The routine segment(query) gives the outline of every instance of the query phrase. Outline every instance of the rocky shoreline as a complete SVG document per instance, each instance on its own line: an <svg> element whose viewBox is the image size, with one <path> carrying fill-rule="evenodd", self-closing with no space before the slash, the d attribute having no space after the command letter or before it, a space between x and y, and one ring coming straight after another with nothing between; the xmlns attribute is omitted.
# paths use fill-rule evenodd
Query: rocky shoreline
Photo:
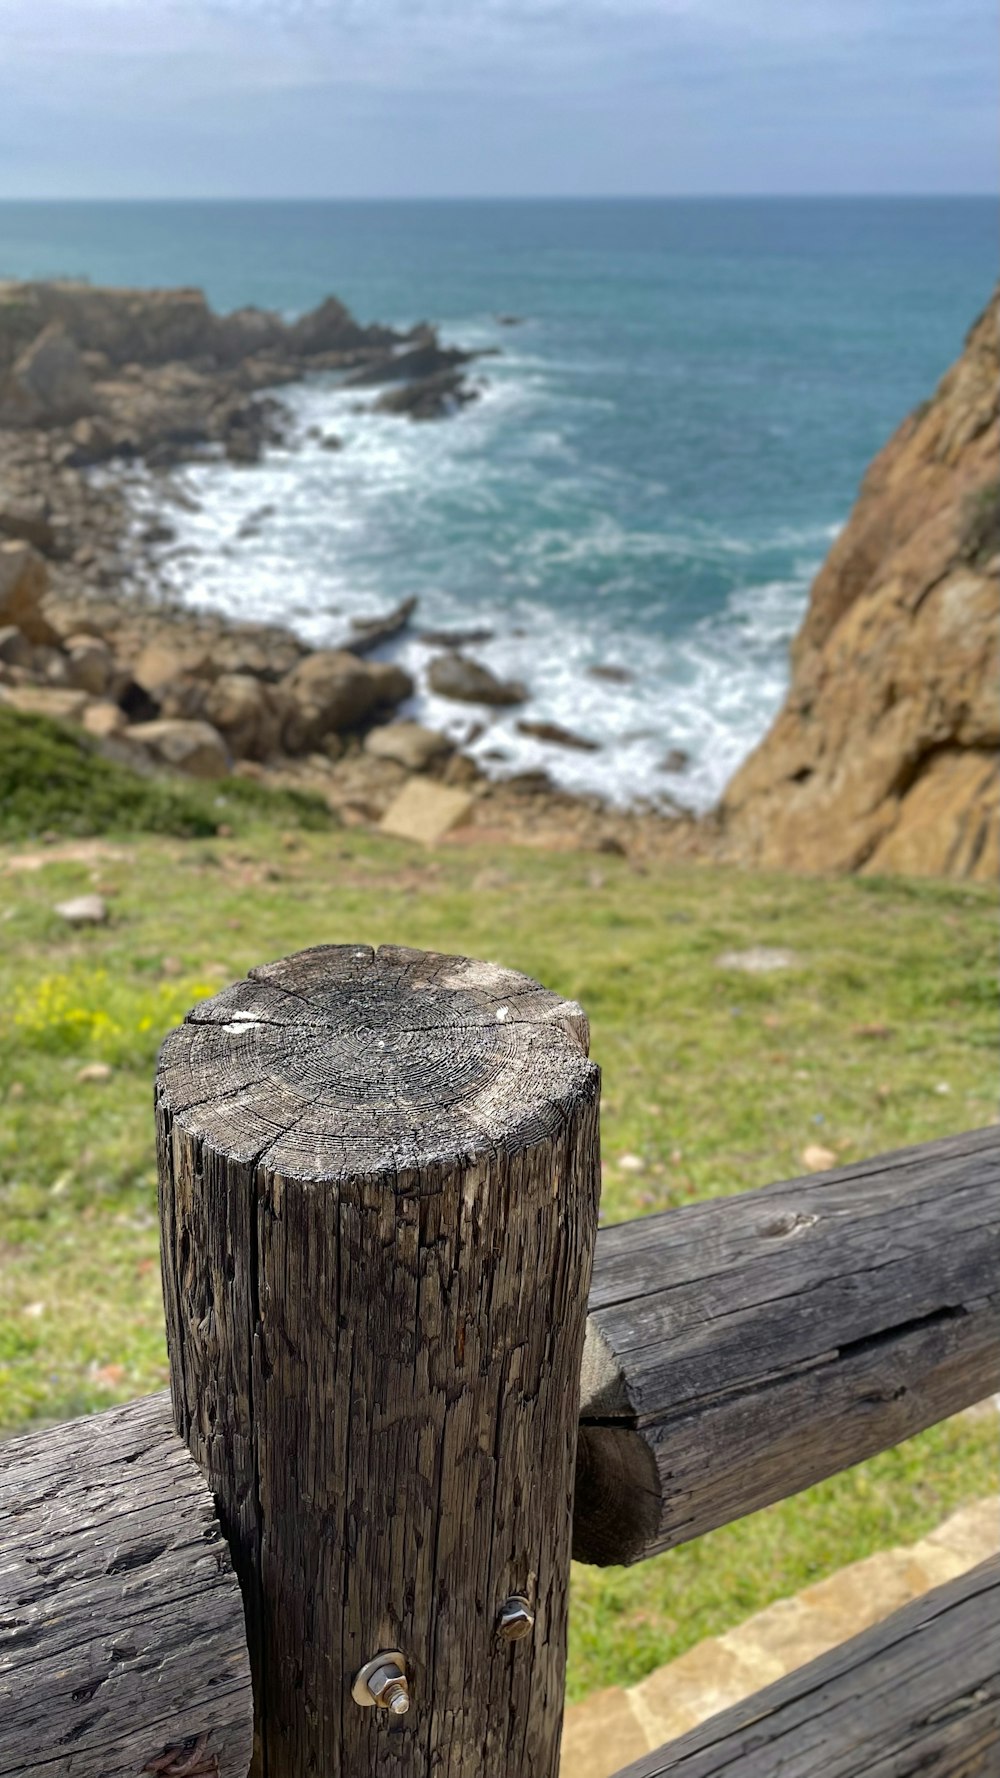
<svg viewBox="0 0 1000 1778"><path fill-rule="evenodd" d="M222 457L249 468L288 434L289 417L275 389L326 371L405 423L447 420L478 394L466 375L474 355L443 343L426 323L407 333L359 325L334 297L293 323L252 308L217 317L199 291L113 291L76 283L0 284L0 700L17 709L80 725L100 749L141 770L172 770L207 779L233 773L319 792L342 822L376 825L424 839L489 837L548 846L593 845L640 856L664 847L696 850L698 825L688 817L611 810L598 798L560 792L542 771L492 781L455 743L400 714L415 688L404 668L379 656L414 619L414 605L352 622L337 648L310 648L289 629L192 611L166 596L156 562L167 528L162 518L139 525L126 488L129 465L141 465L156 476L164 508L183 495L170 480L177 464ZM443 638L430 672L438 691L469 710L524 702L524 687L497 679L455 639ZM553 745L575 745L578 738L559 732Z"/></svg>
<svg viewBox="0 0 1000 1778"><path fill-rule="evenodd" d="M525 704L525 687L496 677L470 654L478 634L414 632L440 652L427 665L430 688L469 714L463 741L426 729L405 714L415 683L388 652L417 620L413 603L349 623L336 647L311 648L288 628L193 611L167 594L158 561L170 531L162 512L188 497L170 473L179 463L224 457L248 469L290 433L291 417L276 390L326 372L401 424L448 422L479 392L467 376L475 355L443 344L427 323L405 333L359 325L334 297L292 323L252 308L216 317L198 291L105 291L82 284L0 284L0 703L81 725L96 746L143 771L173 770L211 779L231 772L318 793L341 820L423 840L476 840L621 852L635 862L698 857L779 870L902 872L993 880L1000 861L996 757L1000 726L996 663L1000 634L1000 482L997 478L1000 295L996 295L933 396L905 421L869 469L856 507L814 583L808 613L792 653L792 683L782 712L708 817L642 807L626 811L557 788L543 770L493 780L464 752L491 708ZM127 484L130 463L155 479L160 515L140 519ZM527 712L516 727L555 748L593 744Z"/></svg>

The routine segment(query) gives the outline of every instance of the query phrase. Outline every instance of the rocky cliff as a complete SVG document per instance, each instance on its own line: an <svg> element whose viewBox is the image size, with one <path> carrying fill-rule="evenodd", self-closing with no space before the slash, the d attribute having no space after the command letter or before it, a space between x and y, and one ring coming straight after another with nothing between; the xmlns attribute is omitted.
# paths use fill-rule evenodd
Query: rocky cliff
<svg viewBox="0 0 1000 1778"><path fill-rule="evenodd" d="M767 869L856 870L995 878L1000 861L996 751L1000 741L1000 289L931 399L909 417L871 464L849 520L814 583L807 615L792 651L792 686L774 726L730 783L719 811L726 855Z"/></svg>

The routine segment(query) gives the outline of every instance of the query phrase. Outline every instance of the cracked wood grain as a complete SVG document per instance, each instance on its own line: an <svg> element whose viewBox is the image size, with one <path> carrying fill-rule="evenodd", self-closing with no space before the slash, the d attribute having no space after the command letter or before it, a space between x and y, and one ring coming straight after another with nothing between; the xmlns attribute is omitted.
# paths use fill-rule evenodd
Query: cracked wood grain
<svg viewBox="0 0 1000 1778"><path fill-rule="evenodd" d="M598 1071L587 1059L588 1027L579 1007L498 966L393 947L325 946L265 966L195 1009L160 1052L157 1111L164 1288L176 1423L214 1490L244 1591L256 1695L256 1778L555 1778L562 1713L572 1497L581 1354L599 1191ZM412 1693L409 1714L396 1718L353 1702L350 1681L365 1661L386 1647L404 1651ZM532 1637L510 1644L496 1638L497 1612L511 1593L529 1594L537 1615Z"/></svg>
<svg viewBox="0 0 1000 1778"><path fill-rule="evenodd" d="M241 1596L207 1486L173 1427L168 1399L162 1394L0 1445L0 1778L134 1778L142 1771L196 1772L180 1762L182 1749L201 1748L198 1769L218 1778L245 1778L252 1747L253 1708Z"/></svg>
<svg viewBox="0 0 1000 1778"><path fill-rule="evenodd" d="M674 1546L788 1496L903 1439L1000 1389L1000 1128L993 1126L815 1176L681 1209L602 1231L598 1238L584 1358L573 1553L588 1563L633 1562Z"/></svg>

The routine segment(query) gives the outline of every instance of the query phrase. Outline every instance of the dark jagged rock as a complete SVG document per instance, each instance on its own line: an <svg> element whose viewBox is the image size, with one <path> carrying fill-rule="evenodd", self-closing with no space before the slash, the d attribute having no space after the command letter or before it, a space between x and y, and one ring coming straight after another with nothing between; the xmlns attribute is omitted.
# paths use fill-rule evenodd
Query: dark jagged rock
<svg viewBox="0 0 1000 1778"><path fill-rule="evenodd" d="M445 372L457 370L471 361L475 354L456 347L442 347L433 333L429 339L401 351L389 351L371 363L352 373L345 380L345 387L363 387L396 382L426 380Z"/></svg>
<svg viewBox="0 0 1000 1778"><path fill-rule="evenodd" d="M443 697L454 700L479 703L501 707L521 704L527 700L527 689L519 682L501 680L486 667L459 654L447 654L432 659L428 671L428 682L432 691Z"/></svg>
<svg viewBox="0 0 1000 1778"><path fill-rule="evenodd" d="M417 633L417 640L426 645L452 650L484 643L493 639L494 632L491 628L480 627L465 629L422 630Z"/></svg>
<svg viewBox="0 0 1000 1778"><path fill-rule="evenodd" d="M410 597L384 616L369 618L353 618L345 645L354 655L365 655L400 634L408 625L418 603L417 597Z"/></svg>
<svg viewBox="0 0 1000 1778"><path fill-rule="evenodd" d="M528 737L537 739L547 743L581 751L595 752L600 750L600 743L577 734L552 721L521 719L515 724L518 732Z"/></svg>
<svg viewBox="0 0 1000 1778"><path fill-rule="evenodd" d="M460 371L445 371L386 391L375 404L375 412L406 416L412 420L432 420L447 417L478 398L477 392L466 383Z"/></svg>

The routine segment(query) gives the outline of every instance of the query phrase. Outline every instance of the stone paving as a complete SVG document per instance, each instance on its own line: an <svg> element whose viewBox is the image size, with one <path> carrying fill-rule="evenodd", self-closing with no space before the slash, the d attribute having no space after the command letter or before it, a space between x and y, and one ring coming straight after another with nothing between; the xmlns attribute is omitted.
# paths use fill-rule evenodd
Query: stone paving
<svg viewBox="0 0 1000 1778"><path fill-rule="evenodd" d="M996 1552L1000 1544L1000 1499L992 1497L961 1509L916 1545L879 1553L847 1567L794 1597L777 1601L735 1629L702 1642L630 1688L611 1687L566 1710L560 1778L609 1778L624 1766L884 1618L919 1595L963 1573Z"/></svg>

